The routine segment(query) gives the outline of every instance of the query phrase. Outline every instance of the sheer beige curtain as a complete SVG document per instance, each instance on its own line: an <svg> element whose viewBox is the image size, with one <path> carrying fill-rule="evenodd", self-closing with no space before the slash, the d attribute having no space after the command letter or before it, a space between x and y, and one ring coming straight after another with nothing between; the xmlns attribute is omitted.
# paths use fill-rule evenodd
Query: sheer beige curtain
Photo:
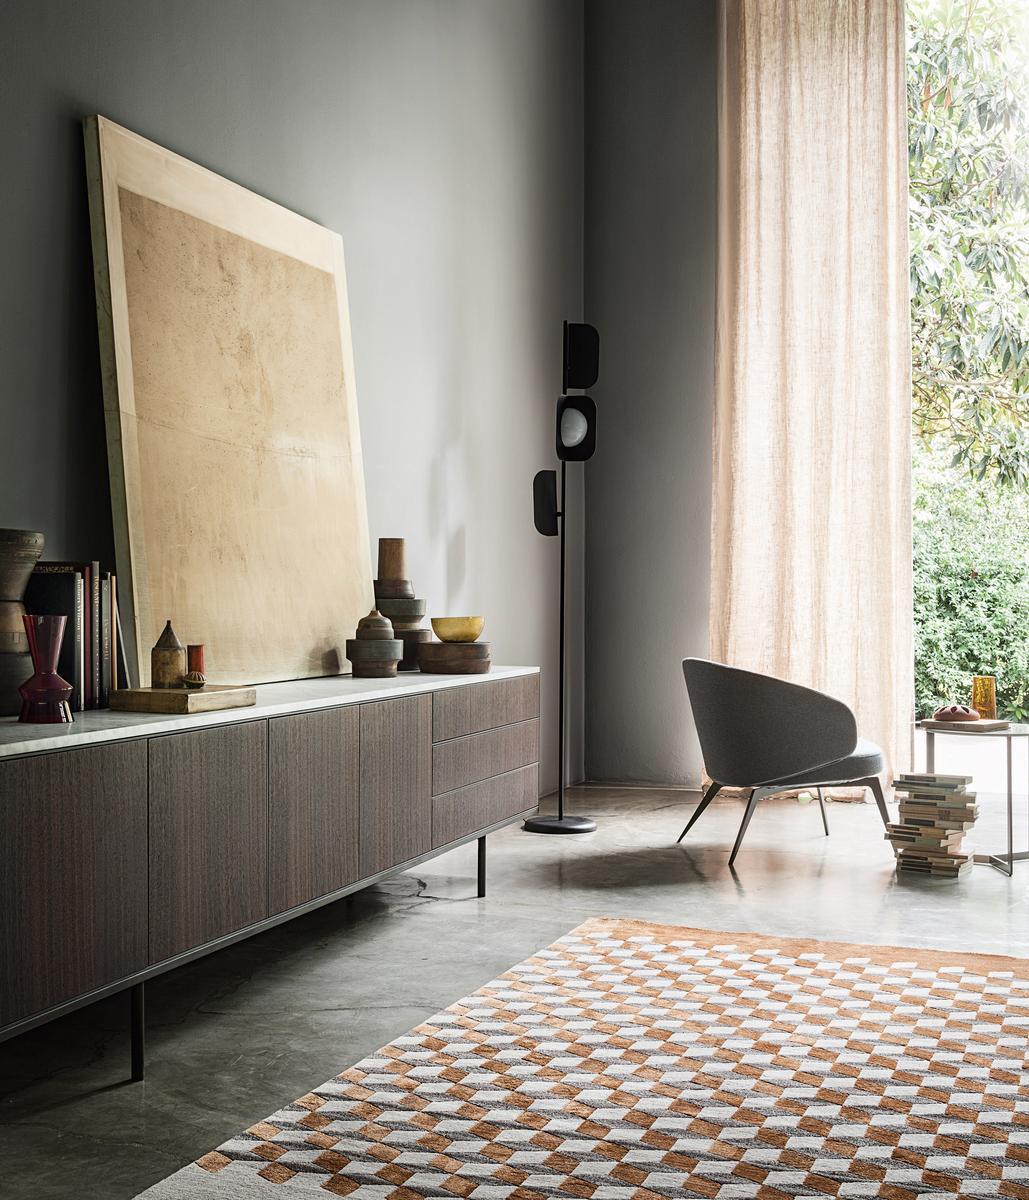
<svg viewBox="0 0 1029 1200"><path fill-rule="evenodd" d="M910 467L910 370L903 0L721 0L719 298L717 315L711 656L831 692L854 707L862 735L881 743L894 770L909 767L913 701Z"/></svg>

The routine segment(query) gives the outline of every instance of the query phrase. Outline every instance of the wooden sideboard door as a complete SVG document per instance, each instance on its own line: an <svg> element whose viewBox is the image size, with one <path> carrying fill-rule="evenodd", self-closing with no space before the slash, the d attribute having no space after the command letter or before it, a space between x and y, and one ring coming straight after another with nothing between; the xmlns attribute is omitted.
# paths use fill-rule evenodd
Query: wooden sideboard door
<svg viewBox="0 0 1029 1200"><path fill-rule="evenodd" d="M360 875L365 878L432 850L432 698L429 694L360 704Z"/></svg>
<svg viewBox="0 0 1029 1200"><path fill-rule="evenodd" d="M359 777L360 712L356 705L325 711L274 718L269 723L270 830L270 912L279 913L357 881L359 877Z"/></svg>
<svg viewBox="0 0 1029 1200"><path fill-rule="evenodd" d="M146 903L146 744L142 742L90 747L0 763L0 840L4 859L0 870L0 1027L142 970L147 964Z"/></svg>
<svg viewBox="0 0 1029 1200"><path fill-rule="evenodd" d="M268 722L261 720L238 725L152 738L149 743L150 961L158 962L268 917Z"/></svg>

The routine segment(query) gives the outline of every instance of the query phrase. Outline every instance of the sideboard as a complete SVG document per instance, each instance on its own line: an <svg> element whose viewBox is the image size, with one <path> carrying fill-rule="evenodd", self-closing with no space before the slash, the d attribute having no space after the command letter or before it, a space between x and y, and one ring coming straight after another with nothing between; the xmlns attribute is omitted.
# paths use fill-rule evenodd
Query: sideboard
<svg viewBox="0 0 1029 1200"><path fill-rule="evenodd" d="M40 726L0 720L0 1041L118 991L130 991L133 1078L142 1079L145 981L470 841L478 840L478 895L485 894L485 836L535 810L538 802L539 674L536 668L497 667L487 676L406 675L376 681L336 677L260 686L255 707L184 716L99 712L79 713L71 726Z"/></svg>

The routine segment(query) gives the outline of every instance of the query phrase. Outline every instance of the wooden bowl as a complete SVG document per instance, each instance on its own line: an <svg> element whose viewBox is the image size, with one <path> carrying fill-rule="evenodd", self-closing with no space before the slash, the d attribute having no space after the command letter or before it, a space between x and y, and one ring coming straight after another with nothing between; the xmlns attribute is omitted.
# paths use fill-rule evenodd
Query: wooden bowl
<svg viewBox="0 0 1029 1200"><path fill-rule="evenodd" d="M431 619L432 629L441 642L473 642L477 640L484 628L485 618L480 616L467 616L465 617L444 617Z"/></svg>
<svg viewBox="0 0 1029 1200"><path fill-rule="evenodd" d="M417 649L417 659L419 668L422 672L430 674L471 674L488 673L491 665L491 645L487 642L465 642L461 643L433 641L419 643Z"/></svg>

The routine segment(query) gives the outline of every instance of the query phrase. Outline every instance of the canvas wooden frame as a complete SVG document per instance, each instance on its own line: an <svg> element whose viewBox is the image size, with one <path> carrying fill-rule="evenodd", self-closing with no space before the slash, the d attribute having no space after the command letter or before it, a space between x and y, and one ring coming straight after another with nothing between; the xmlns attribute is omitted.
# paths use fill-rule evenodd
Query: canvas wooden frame
<svg viewBox="0 0 1029 1200"><path fill-rule="evenodd" d="M99 116L84 123L121 624L133 683L149 683L149 650L169 617L183 640L205 642L211 682L252 683L337 673L345 669L344 642L374 601L342 237L337 234ZM221 349L237 323L249 366L237 374ZM169 366L173 361L194 374L186 385Z"/></svg>

